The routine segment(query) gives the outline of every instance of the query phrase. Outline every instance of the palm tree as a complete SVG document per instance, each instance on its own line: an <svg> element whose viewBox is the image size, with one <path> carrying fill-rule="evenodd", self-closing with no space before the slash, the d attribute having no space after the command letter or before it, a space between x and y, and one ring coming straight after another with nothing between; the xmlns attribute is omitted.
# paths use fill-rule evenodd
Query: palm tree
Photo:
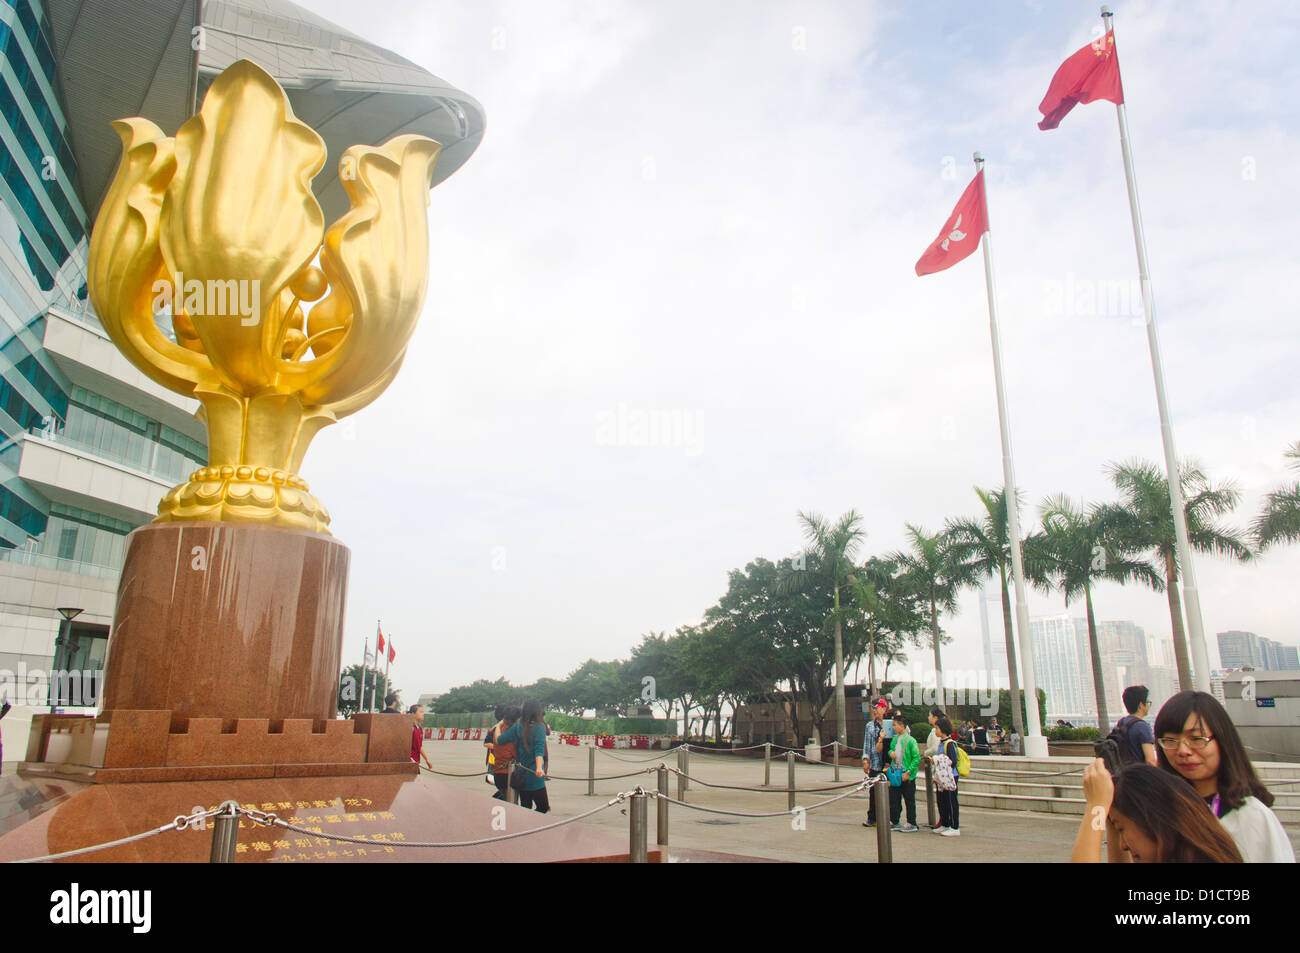
<svg viewBox="0 0 1300 953"><path fill-rule="evenodd" d="M842 630L846 607L841 604L841 589L853 586L854 555L867 534L861 527L861 517L850 509L833 526L816 513L798 513L809 545L803 554L802 563L806 571L792 570L782 576L782 586L788 591L805 589L812 579L819 579L831 588L833 595L833 608L826 621L833 627L836 676L837 736L841 746L847 745L845 684L845 673Z"/></svg>
<svg viewBox="0 0 1300 953"><path fill-rule="evenodd" d="M1067 495L1062 494L1045 500L1040 508L1042 523L1041 546L1034 547L1049 564L1048 574L1064 594L1066 607L1082 593L1085 604L1091 664L1098 715L1099 731L1104 735L1109 729L1110 723L1091 591L1093 582L1102 579L1123 583L1139 580L1157 590L1164 586L1159 575L1146 560L1128 558L1115 543L1107 519L1111 511L1097 505L1087 511L1082 505L1076 507Z"/></svg>
<svg viewBox="0 0 1300 953"><path fill-rule="evenodd" d="M859 641L846 651L860 663L863 653L868 659L868 679L873 697L879 693L880 681L876 673L876 659L901 647L905 638L914 634L923 624L916 608L916 597L907 590L897 562L892 559L872 556L850 577L853 588L853 601L865 624L865 639Z"/></svg>
<svg viewBox="0 0 1300 953"><path fill-rule="evenodd" d="M1000 581L1005 642L1009 677L1013 723L1021 737L1025 737L1025 722L1020 700L1019 678L1012 620L1012 609L1007 580L1011 559L1006 498L1003 490L984 490L975 486L975 491L986 512L975 519L948 520L946 531L957 557L964 562L974 579L981 580L997 576Z"/></svg>
<svg viewBox="0 0 1300 953"><path fill-rule="evenodd" d="M1300 542L1300 482L1294 482L1279 488L1268 495L1259 516L1252 525L1251 531L1260 552L1275 542ZM1284 453L1291 462L1287 466L1293 470L1300 470L1300 440L1290 446Z"/></svg>
<svg viewBox="0 0 1300 953"><path fill-rule="evenodd" d="M910 588L922 598L928 607L932 645L936 672L939 707L947 707L940 648L941 636L938 621L939 613L956 611L958 593L972 579L972 571L963 564L947 535L942 532L930 535L912 524L905 524L911 547L910 551L897 553L890 557L898 562Z"/></svg>
<svg viewBox="0 0 1300 953"><path fill-rule="evenodd" d="M1129 553L1150 552L1159 560L1164 573L1166 591L1171 617L1174 648L1181 690L1193 689L1183 618L1178 596L1178 568L1174 525L1167 478L1155 464L1140 459L1110 464L1108 469L1123 498L1122 502L1104 507L1106 523L1113 528L1114 537L1122 550ZM1182 488L1189 546L1196 551L1229 556L1245 562L1251 557L1251 551L1238 530L1218 525L1217 519L1234 509L1240 494L1231 480L1215 486L1194 463L1185 462L1180 469L1179 481Z"/></svg>

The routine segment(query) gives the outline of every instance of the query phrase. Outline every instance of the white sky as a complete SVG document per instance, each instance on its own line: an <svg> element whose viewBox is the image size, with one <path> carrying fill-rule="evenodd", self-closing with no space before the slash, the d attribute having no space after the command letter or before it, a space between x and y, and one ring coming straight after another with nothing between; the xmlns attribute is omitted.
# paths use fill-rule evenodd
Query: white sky
<svg viewBox="0 0 1300 953"><path fill-rule="evenodd" d="M854 2L469 2L305 0L309 9L412 60L479 99L488 115L484 142L465 167L431 194L431 297L399 378L375 406L318 436L302 470L353 553L345 657L354 661L379 617L400 653L393 679L409 697L481 678L561 677L587 658L624 658L642 634L694 621L725 591L727 572L758 556L779 559L801 546L797 511L864 513L868 555L901 547L905 520L936 530L946 518L980 512L972 487L1002 484L983 274L978 255L942 274L918 280L912 268L972 175L971 151L985 152L1017 477L1034 524L1038 502L1057 491L1094 501L1113 498L1104 464L1138 456L1162 461L1149 355L1137 299L1126 314L1077 313L1061 292L1137 278L1114 106L1078 106L1054 132L1039 132L1037 106L1056 67L1098 27L1097 3L914 4ZM1287 3L1126 2L1113 5L1178 449L1244 492L1236 523L1248 524L1263 493L1286 480L1282 450L1298 438L1295 233L1299 8ZM1292 644L1300 641L1299 546L1245 567L1202 556L1196 563L1212 662L1217 631L1242 628ZM1098 619L1131 619L1161 636L1171 628L1163 594L1103 585L1095 595ZM983 666L975 592L948 626L945 667ZM1060 613L1061 597L1033 597L1032 615ZM636 426L650 414L667 425L641 438Z"/></svg>

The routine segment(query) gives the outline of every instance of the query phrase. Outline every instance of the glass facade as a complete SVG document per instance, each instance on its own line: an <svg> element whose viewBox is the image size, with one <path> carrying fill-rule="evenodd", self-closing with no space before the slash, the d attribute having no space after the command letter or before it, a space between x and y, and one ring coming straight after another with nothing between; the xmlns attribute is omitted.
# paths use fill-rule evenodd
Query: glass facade
<svg viewBox="0 0 1300 953"><path fill-rule="evenodd" d="M20 247L39 288L48 292L55 291L55 278L71 260L84 239L86 216L74 189L76 163L67 139L67 124L58 103L57 69L44 24L31 0L0 0L0 115L5 120L0 130L0 180L4 185L4 200L23 224ZM79 291L84 282L84 268L77 268L64 282ZM65 287L57 297L69 297Z"/></svg>
<svg viewBox="0 0 1300 953"><path fill-rule="evenodd" d="M125 537L133 525L97 512L52 502L18 476L28 435L77 449L175 484L206 461L204 444L114 400L72 382L42 345L52 305L82 322L96 323L86 301L87 217L76 189L77 167L61 102L57 66L40 0L0 0L0 559L98 576L120 569Z"/></svg>
<svg viewBox="0 0 1300 953"><path fill-rule="evenodd" d="M191 471L205 464L206 450L203 444L122 405L79 386L74 386L67 408L66 423L61 434L67 441L120 463L179 482Z"/></svg>

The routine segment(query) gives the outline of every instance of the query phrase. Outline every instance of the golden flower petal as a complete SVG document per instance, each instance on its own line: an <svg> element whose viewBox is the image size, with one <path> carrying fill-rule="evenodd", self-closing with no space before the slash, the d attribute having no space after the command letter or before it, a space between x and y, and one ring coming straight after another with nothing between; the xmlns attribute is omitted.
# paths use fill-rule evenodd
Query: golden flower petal
<svg viewBox="0 0 1300 953"><path fill-rule="evenodd" d="M100 208L89 243L88 282L91 301L106 332L131 363L160 385L183 394L191 394L197 381L211 368L206 358L168 340L155 325L154 312L157 296L154 285L164 270L159 244L159 220L164 191L175 173L173 142L156 125L142 118L118 120L112 124L122 142L123 151L114 177Z"/></svg>
<svg viewBox="0 0 1300 953"><path fill-rule="evenodd" d="M309 185L327 157L321 137L294 116L286 95L271 76L250 61L238 61L217 77L206 93L201 111L180 127L175 140L176 173L168 187L161 211L161 246L168 273L179 273L188 290L194 280L204 295L201 309L185 309L211 361L227 385L248 396L260 390L274 374L282 328L267 318L282 287L315 256L322 237L323 216ZM231 292L239 295L238 305L231 306Z"/></svg>

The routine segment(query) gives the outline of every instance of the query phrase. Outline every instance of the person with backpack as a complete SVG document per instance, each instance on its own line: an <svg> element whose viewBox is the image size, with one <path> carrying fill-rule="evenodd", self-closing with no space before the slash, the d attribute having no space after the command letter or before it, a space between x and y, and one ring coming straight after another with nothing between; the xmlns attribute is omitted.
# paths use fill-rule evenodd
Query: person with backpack
<svg viewBox="0 0 1300 953"><path fill-rule="evenodd" d="M920 751L915 738L911 735L904 713L896 710L893 720L894 735L890 745L887 773L890 785L890 819L892 832L911 833L920 830L915 823L916 815L915 796L917 772L920 766ZM900 823L904 803L906 807L907 823Z"/></svg>
<svg viewBox="0 0 1300 953"><path fill-rule="evenodd" d="M863 752L863 765L864 773L868 779L883 775L884 758L882 738L887 704L884 699L878 699L873 706L870 719L867 723L864 735ZM875 799L868 788L868 815L866 820L862 822L864 827L876 827Z"/></svg>
<svg viewBox="0 0 1300 953"><path fill-rule="evenodd" d="M516 747L517 759L516 771L521 775L521 782L515 785L519 791L520 805L526 808L534 808L540 813L548 813L550 809L546 783L546 730L543 719L543 709L538 701L530 699L524 702L519 722L507 727L503 721L498 724L497 745L512 744Z"/></svg>
<svg viewBox="0 0 1300 953"><path fill-rule="evenodd" d="M488 749L490 780L495 784L496 788L493 798L500 800L507 800L507 794L510 765L517 759L516 747L513 743L499 744L496 737L503 732L499 726L504 723L507 730L517 722L522 714L519 706L498 706L499 723L491 731L485 744Z"/></svg>
<svg viewBox="0 0 1300 953"><path fill-rule="evenodd" d="M1121 695L1128 714L1118 722L1108 738L1114 738L1120 750L1121 763L1146 763L1152 766L1158 766L1154 731L1145 719L1151 708L1148 688L1142 685L1128 686Z"/></svg>
<svg viewBox="0 0 1300 953"><path fill-rule="evenodd" d="M927 738L925 746L922 752L923 763L933 763L934 756L939 753L940 743L940 737L936 726L939 719L945 716L945 712L937 707L932 707L927 715L927 720L931 728ZM932 830L937 830L943 826L941 822L930 826Z"/></svg>
<svg viewBox="0 0 1300 953"><path fill-rule="evenodd" d="M939 825L933 829L934 833L946 836L960 836L958 805L958 788L960 749L952 737L953 727L948 717L940 716L934 726L938 734L938 751L933 757L932 777L936 786L936 799L939 815Z"/></svg>

